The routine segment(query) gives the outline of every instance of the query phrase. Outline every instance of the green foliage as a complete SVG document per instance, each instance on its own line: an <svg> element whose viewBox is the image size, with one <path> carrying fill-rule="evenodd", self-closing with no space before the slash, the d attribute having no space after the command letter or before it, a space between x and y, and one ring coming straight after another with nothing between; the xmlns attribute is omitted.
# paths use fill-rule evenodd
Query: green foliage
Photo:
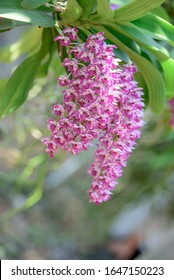
<svg viewBox="0 0 174 280"><path fill-rule="evenodd" d="M152 10L153 9L159 6L166 1L164 0L151 0L153 1L145 0L141 1L137 0L134 0L132 1L126 5L115 10L114 17L114 18L116 22L128 22L137 19L141 17Z"/></svg>
<svg viewBox="0 0 174 280"><path fill-rule="evenodd" d="M78 2L80 6L83 10L81 16L81 18L87 18L92 15L92 11L93 12L97 2L97 0L88 0L90 1L82 0L78 0Z"/></svg>
<svg viewBox="0 0 174 280"><path fill-rule="evenodd" d="M53 43L53 38L61 28L68 26L73 26L79 28L81 40L89 30L99 31L105 31L105 35L109 41L117 45L119 49L116 53L127 62L130 58L136 65L138 69L137 79L143 86L148 95L148 104L155 113L160 113L163 109L166 97L171 99L174 95L173 88L173 73L174 63L169 54L173 52L168 46L174 47L174 27L169 21L169 16L161 5L166 1L162 0L153 0L149 2L148 0L129 0L125 1L119 0L92 0L88 1L82 0L68 0L66 9L58 12L56 16L59 20L55 23L53 13L54 9L52 4L57 2L42 0L37 1L21 0L12 0L4 1L0 0L0 16L4 17L0 25L1 31L16 27L20 22L20 25L30 24L45 27L52 27L45 34L50 46L42 59L34 51L34 47L38 52L39 41L40 39L34 30L33 37L29 30L27 35L22 36L20 40L14 44L14 48L19 49L20 55L27 52L30 57L27 57L15 71L9 81L1 97L0 114L1 117L11 112L20 106L26 99L33 82L36 77L43 77L47 75L56 49ZM1 50L2 62L14 61L17 57L13 51L11 45ZM111 10L109 3L120 5L115 11ZM30 78L26 79L29 74ZM82 29L84 33L82 37ZM26 71L23 70L26 66ZM58 53L60 51L58 46Z"/></svg>
<svg viewBox="0 0 174 280"><path fill-rule="evenodd" d="M37 9L33 10L29 10L22 7L21 2L23 1L19 0L8 0L6 1L0 0L0 16L4 18L10 19L22 22L25 26L25 23L28 23L36 25L47 28L50 27L54 26L54 22L53 17L52 17L47 13L48 11L47 9L45 13L44 11Z"/></svg>
<svg viewBox="0 0 174 280"><path fill-rule="evenodd" d="M10 113L17 109L26 99L29 91L33 83L37 68L37 62L36 64L37 59L37 55L34 55L24 60L18 67L10 78L4 91L3 95L1 95L0 102L0 110L1 114L0 117L2 117L9 113Z"/></svg>
<svg viewBox="0 0 174 280"><path fill-rule="evenodd" d="M79 19L82 14L82 9L79 4L78 4L76 0L70 0L72 1L68 1L67 5L66 10L61 17L61 23L64 25L68 24L72 24L74 22Z"/></svg>
<svg viewBox="0 0 174 280"><path fill-rule="evenodd" d="M152 38L165 41L173 46L174 46L174 26L165 20L153 14L150 14L150 13L138 20L132 22L137 26L139 27L145 32L147 32L147 35L152 37ZM153 25L152 23L153 21Z"/></svg>
<svg viewBox="0 0 174 280"><path fill-rule="evenodd" d="M26 9L34 9L39 7L43 5L44 4L49 2L49 0L36 0L38 1L34 0L23 0L21 4L22 7Z"/></svg>
<svg viewBox="0 0 174 280"><path fill-rule="evenodd" d="M0 26L0 31L7 30L14 28L14 24L13 21L12 21L8 19L3 19L2 21L1 19Z"/></svg>
<svg viewBox="0 0 174 280"><path fill-rule="evenodd" d="M174 95L174 59L170 58L163 60L160 62L163 70L164 71L164 75L166 86L166 94L168 98L172 98Z"/></svg>
<svg viewBox="0 0 174 280"><path fill-rule="evenodd" d="M97 0L97 7L96 11L97 13L101 18L101 19L105 20L105 18L112 20L114 16L114 13L110 8L109 2L105 0Z"/></svg>
<svg viewBox="0 0 174 280"><path fill-rule="evenodd" d="M38 28L29 28L23 33L20 39L12 44L7 45L1 48L0 55L2 64L3 63L7 63L12 62L19 58L20 56L25 55L25 54L30 55L36 52L39 48L41 44L42 33L42 29Z"/></svg>
<svg viewBox="0 0 174 280"><path fill-rule="evenodd" d="M52 41L52 36L50 36L50 33L47 28L43 30L42 43L41 47L39 51L39 52L27 58L19 65L10 78L8 82L4 91L3 95L0 96L0 117L4 116L7 114L12 112L18 108L26 99L28 95L28 93L31 88L33 84L34 79L37 72L38 68L42 61L49 52L53 42Z"/></svg>

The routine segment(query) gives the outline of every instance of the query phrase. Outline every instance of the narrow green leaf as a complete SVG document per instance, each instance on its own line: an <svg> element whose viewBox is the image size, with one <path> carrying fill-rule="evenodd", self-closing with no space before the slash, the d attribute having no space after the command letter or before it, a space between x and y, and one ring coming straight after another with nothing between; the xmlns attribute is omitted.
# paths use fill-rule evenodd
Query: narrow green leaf
<svg viewBox="0 0 174 280"><path fill-rule="evenodd" d="M158 114L161 112L164 106L165 98L165 85L162 77L160 73L149 61L130 49L119 40L114 35L114 31L111 29L107 27L108 28L100 27L95 27L100 31L104 31L106 37L121 49L127 53L130 57L132 61L136 64L144 79L147 85L148 89L149 101L149 105L154 112Z"/></svg>
<svg viewBox="0 0 174 280"><path fill-rule="evenodd" d="M62 65L62 60L61 62L60 56L59 56L56 54L55 54L50 64L50 67L49 68L51 72L52 77L56 79L59 76L63 74L65 74L65 69Z"/></svg>
<svg viewBox="0 0 174 280"><path fill-rule="evenodd" d="M8 63L14 61L22 55L28 53L26 54L31 55L36 52L39 48L41 44L42 30L43 29L39 28L33 27L35 28L30 28L27 30L22 34L20 39L12 44L7 45L0 49L0 58L1 62L6 63Z"/></svg>
<svg viewBox="0 0 174 280"><path fill-rule="evenodd" d="M170 55L174 60L174 49L173 47L170 51Z"/></svg>
<svg viewBox="0 0 174 280"><path fill-rule="evenodd" d="M0 21L0 32L10 31L10 30L15 28L18 27L27 27L31 25L31 23L28 23L20 21L13 20L9 19L3 18L4 19Z"/></svg>
<svg viewBox="0 0 174 280"><path fill-rule="evenodd" d="M22 6L21 4L22 0L0 0L0 8L3 9L14 9L21 10L21 11L25 10ZM37 8L38 11L49 12L53 12L54 10L54 8L50 6L49 7L43 6L41 6ZM36 5L38 1L39 3L39 0L31 0L30 2L32 1L36 3ZM48 0L47 2L49 2Z"/></svg>
<svg viewBox="0 0 174 280"><path fill-rule="evenodd" d="M165 58L169 57L169 53L166 48L165 48L149 36L146 35L146 33L143 33L140 28L130 23L128 25L114 24L110 23L109 26L113 28L112 29L117 31L121 33L131 39L137 42L140 46L144 46L148 48L150 50L154 50L158 52Z"/></svg>
<svg viewBox="0 0 174 280"><path fill-rule="evenodd" d="M36 10L26 10L21 7L19 8L18 9L19 1L15 1L12 4L10 0L11 6L9 5L9 1L5 1L8 3L3 3L3 2L4 1L0 0L0 16L4 18L20 21L33 24L44 27L50 27L54 26L54 21L53 17L42 11Z"/></svg>
<svg viewBox="0 0 174 280"><path fill-rule="evenodd" d="M52 46L54 43L52 35L51 29L43 29L42 40L42 44L38 53L38 57L40 62L47 54L49 54L49 53L52 48Z"/></svg>
<svg viewBox="0 0 174 280"><path fill-rule="evenodd" d="M114 49L114 53L116 57L117 57L126 63L130 63L130 59L128 55L120 49L119 48L115 48L117 49Z"/></svg>
<svg viewBox="0 0 174 280"><path fill-rule="evenodd" d="M8 81L8 82L5 89L4 90L3 94L0 95L0 118L12 112L18 108L26 99L28 95L28 93L31 88L36 74L38 70L38 68L41 63L41 62L48 53L49 52L52 41L52 35L49 29L44 29L43 31L42 44L40 49L39 52L25 59L16 69Z"/></svg>
<svg viewBox="0 0 174 280"><path fill-rule="evenodd" d="M39 7L43 5L44 4L49 2L49 0L23 0L21 4L22 7L26 9L34 9Z"/></svg>
<svg viewBox="0 0 174 280"><path fill-rule="evenodd" d="M41 78L47 76L48 74L48 72L50 65L51 62L56 49L55 46L54 41L51 45L50 43L50 49L48 53L45 57L41 64L40 65L36 74L36 78L37 77Z"/></svg>
<svg viewBox="0 0 174 280"><path fill-rule="evenodd" d="M42 197L43 191L42 184L39 184L38 186L31 195L31 196L28 197L23 205L23 208L26 209L30 208L32 206L38 202Z"/></svg>
<svg viewBox="0 0 174 280"><path fill-rule="evenodd" d="M141 51L141 55L152 63L155 68L162 74L163 72L161 67L160 62L158 58L158 56L162 58L163 60L164 58L164 56L159 53L159 52L153 50L149 51L147 48L143 48L142 46ZM167 58L165 57L165 59L168 59L168 56Z"/></svg>
<svg viewBox="0 0 174 280"><path fill-rule="evenodd" d="M170 22L170 17L164 7L160 6L156 8L151 11L151 13L169 22Z"/></svg>
<svg viewBox="0 0 174 280"><path fill-rule="evenodd" d="M143 16L150 11L155 8L159 6L166 1L164 0L150 0L152 1L146 0L133 0L133 1L115 10L114 14L114 18L116 22L126 22L135 20Z"/></svg>
<svg viewBox="0 0 174 280"><path fill-rule="evenodd" d="M161 66L163 70L164 74L165 83L166 87L166 95L169 99L170 98L174 97L174 59L170 58L167 59L162 61L161 62Z"/></svg>
<svg viewBox="0 0 174 280"><path fill-rule="evenodd" d="M12 20L6 19L1 19L0 22L0 30L9 30L14 28L14 24Z"/></svg>
<svg viewBox="0 0 174 280"><path fill-rule="evenodd" d="M97 0L97 13L98 15L103 17L104 18L109 18L107 19L112 20L114 16L114 12L115 11L111 10L108 0Z"/></svg>
<svg viewBox="0 0 174 280"><path fill-rule="evenodd" d="M0 99L0 118L6 115L7 114L12 112L18 108L26 99L29 91L31 87L35 76L36 70L36 63L37 55L34 55L24 60L17 68L12 75L8 82L3 94Z"/></svg>
<svg viewBox="0 0 174 280"><path fill-rule="evenodd" d="M74 22L75 21L79 19L82 14L82 9L76 0L69 0L67 4L66 10L61 17L61 21L60 23L64 25L65 24L69 23L69 24Z"/></svg>
<svg viewBox="0 0 174 280"><path fill-rule="evenodd" d="M91 17L91 15L93 11L95 6L96 6L97 0L87 0L89 1L83 0L78 0L79 5L80 5L83 10L82 15L81 13L81 18L88 18L90 15Z"/></svg>
<svg viewBox="0 0 174 280"><path fill-rule="evenodd" d="M49 16L49 15L39 11L23 11L11 9L0 9L0 16L6 18L24 22L31 23L35 25L36 25L47 28L49 27L53 27L54 26L54 22L53 18Z"/></svg>
<svg viewBox="0 0 174 280"><path fill-rule="evenodd" d="M174 46L174 26L168 22L161 18L153 14L147 14L147 15L135 21L133 21L133 25L134 24L142 29L142 33L144 29L148 35L149 34L152 38L153 38L166 41L167 42L173 46Z"/></svg>
<svg viewBox="0 0 174 280"><path fill-rule="evenodd" d="M7 83L7 79L1 79L0 82L0 99L2 95L5 87Z"/></svg>

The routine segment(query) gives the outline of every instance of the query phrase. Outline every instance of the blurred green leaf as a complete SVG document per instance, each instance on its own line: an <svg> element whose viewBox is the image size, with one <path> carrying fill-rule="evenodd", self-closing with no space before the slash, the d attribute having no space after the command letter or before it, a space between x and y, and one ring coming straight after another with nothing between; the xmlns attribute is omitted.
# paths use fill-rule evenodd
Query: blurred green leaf
<svg viewBox="0 0 174 280"><path fill-rule="evenodd" d="M153 9L159 6L166 1L164 0L150 0L152 1L146 0L133 0L133 1L115 10L114 14L114 18L116 22L126 22L135 20L141 17Z"/></svg>
<svg viewBox="0 0 174 280"><path fill-rule="evenodd" d="M144 79L147 85L148 89L149 101L149 105L154 112L158 114L162 111L164 106L165 100L165 86L162 75L160 73L149 61L141 56L125 45L115 36L114 35L114 30L108 27L104 27L100 28L96 28L100 31L102 30L104 31L107 38L121 49L127 53L135 64L136 64Z"/></svg>
<svg viewBox="0 0 174 280"><path fill-rule="evenodd" d="M3 93L0 97L0 117L2 117L7 114L12 112L18 108L26 99L28 95L29 90L30 90L32 85L39 66L42 60L49 53L52 42L53 42L52 37L51 31L48 29L44 29L43 31L42 44L40 49L39 52L27 58L19 65L10 78Z"/></svg>
<svg viewBox="0 0 174 280"><path fill-rule="evenodd" d="M147 14L147 15L143 17L140 19L133 21L134 24L139 27L143 30L145 30L147 34L152 36L152 38L153 38L166 41L167 42L173 46L174 46L174 26L168 22L161 18L153 14Z"/></svg>
<svg viewBox="0 0 174 280"><path fill-rule="evenodd" d="M156 66L156 70L157 68L161 73L163 76L162 66L161 68L160 62L157 56L158 53L159 57L163 57L161 58L164 59L164 56L162 55L157 51L153 50L149 50L146 48L142 47L141 50L141 55L152 63L155 68ZM165 58L166 60L166 57ZM167 58L168 60L168 57Z"/></svg>
<svg viewBox="0 0 174 280"><path fill-rule="evenodd" d="M28 160L27 164L26 166L20 174L18 178L18 184L22 185L27 181L25 180L29 180L29 178L33 173L37 167L44 163L45 159L45 155L44 154L40 154L36 156L35 156Z"/></svg>
<svg viewBox="0 0 174 280"><path fill-rule="evenodd" d="M140 28L130 23L127 25L126 25L116 24L118 25L110 24L113 30L117 30L124 35L131 39L135 41L140 45L147 47L151 50L154 50L160 53L164 58L169 57L169 53L166 48L165 48L149 36L146 35L146 33L143 33Z"/></svg>
<svg viewBox="0 0 174 280"><path fill-rule="evenodd" d="M1 62L6 63L8 63L14 61L22 55L27 53L28 54L32 54L33 52L35 53L39 48L41 43L42 29L38 28L30 28L27 30L22 34L20 39L12 44L7 45L0 49L0 58Z"/></svg>
<svg viewBox="0 0 174 280"><path fill-rule="evenodd" d="M65 69L62 65L62 60L61 62L60 56L57 55L57 53L55 53L52 60L50 64L51 75L56 79L56 78L64 73L65 73Z"/></svg>
<svg viewBox="0 0 174 280"><path fill-rule="evenodd" d="M161 65L164 72L164 75L166 87L166 94L168 98L170 98L174 97L174 59L170 58L167 59L162 61L161 60Z"/></svg>
<svg viewBox="0 0 174 280"><path fill-rule="evenodd" d="M82 14L82 9L76 0L70 0L67 2L67 6L65 11L61 17L61 23L63 24L72 23L77 20L79 19Z"/></svg>
<svg viewBox="0 0 174 280"><path fill-rule="evenodd" d="M10 19L27 23L29 23L40 26L45 27L50 27L54 26L54 19L48 14L45 12L51 11L53 10L44 7L44 8L40 10L39 8L36 10L30 10L24 9L21 5L21 0L10 0L6 1L0 0L0 15L1 17Z"/></svg>
<svg viewBox="0 0 174 280"><path fill-rule="evenodd" d="M1 79L0 82L0 99L1 97L1 96L3 93L5 87L7 83L7 79Z"/></svg>
<svg viewBox="0 0 174 280"><path fill-rule="evenodd" d="M48 0L36 0L38 1L34 0L23 0L21 4L22 7L26 9L34 9L39 7L46 3L51 2Z"/></svg>
<svg viewBox="0 0 174 280"><path fill-rule="evenodd" d="M47 28L49 27L53 27L54 26L54 22L53 18L46 14L42 12L38 11L20 11L12 9L0 9L0 16L4 17L5 18L12 19L23 22L32 23L32 24Z"/></svg>
<svg viewBox="0 0 174 280"><path fill-rule="evenodd" d="M83 0L78 0L79 5L80 5L83 10L82 15L81 13L81 18L88 18L90 15L91 17L91 15L93 11L95 6L96 6L97 0L87 0L89 1Z"/></svg>
<svg viewBox="0 0 174 280"><path fill-rule="evenodd" d="M54 42L52 40L52 44L50 45L50 49L48 53L40 65L37 72L36 77L42 78L43 77L47 76L48 74L49 69L50 65L51 62L56 49L55 46ZM58 63L57 65L59 65ZM61 65L61 62L60 63Z"/></svg>
<svg viewBox="0 0 174 280"><path fill-rule="evenodd" d="M108 0L97 0L97 14L101 16L103 17L101 18L109 18L107 19L112 20L114 15L114 11L112 10L111 10Z"/></svg>
<svg viewBox="0 0 174 280"><path fill-rule="evenodd" d="M0 118L9 113L10 113L18 108L26 99L29 91L31 87L35 76L37 64L36 62L37 60L37 55L34 55L26 59L19 65L10 78L5 89L2 96L2 94L1 93L0 104Z"/></svg>
<svg viewBox="0 0 174 280"><path fill-rule="evenodd" d="M6 30L13 29L14 28L14 24L12 20L7 19L3 19L1 20L0 21L0 30Z"/></svg>
<svg viewBox="0 0 174 280"><path fill-rule="evenodd" d="M170 17L164 7L160 6L156 8L151 11L151 13L165 20L170 22Z"/></svg>
<svg viewBox="0 0 174 280"><path fill-rule="evenodd" d="M22 6L21 4L22 0L11 0L3 1L5 0L0 0L0 8L6 9L10 9L13 8L11 9L25 10ZM41 6L42 7L38 7L37 10L45 12L53 12L54 10L55 9L51 7ZM39 1L34 1L37 2ZM47 2L49 2L48 0Z"/></svg>
<svg viewBox="0 0 174 280"><path fill-rule="evenodd" d="M42 197L43 192L42 185L38 185L37 188L35 188L34 192L27 198L22 208L25 209L27 209L37 203Z"/></svg>

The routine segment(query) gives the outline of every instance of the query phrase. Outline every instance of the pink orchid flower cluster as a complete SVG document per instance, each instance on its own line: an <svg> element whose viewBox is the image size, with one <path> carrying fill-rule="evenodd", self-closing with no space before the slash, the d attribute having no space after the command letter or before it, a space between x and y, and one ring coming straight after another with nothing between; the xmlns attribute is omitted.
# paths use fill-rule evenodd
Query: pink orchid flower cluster
<svg viewBox="0 0 174 280"><path fill-rule="evenodd" d="M90 35L85 43L74 43L77 39L77 29L73 28L65 28L62 33L53 40L59 40L61 45L68 47L68 54L69 58L64 58L63 65L69 72L69 76L60 76L57 81L61 87L66 87L63 91L64 95L64 100L63 105L59 104L55 104L52 108L54 114L56 118L48 120L48 128L50 132L50 136L41 140L46 147L46 150L51 158L59 149L76 154L87 149L95 138L99 139L94 160L87 172L93 177L93 181L89 190L90 201L99 204L110 199L112 192L117 180L122 174L123 169L126 165L127 160L135 145L135 141L140 137L140 129L144 123L142 120L144 114L143 110L142 89L138 87L137 83L134 79L134 73L136 69L133 64L119 65L120 59L114 57L114 45L109 45L105 43L104 33L100 32L94 35Z"/></svg>

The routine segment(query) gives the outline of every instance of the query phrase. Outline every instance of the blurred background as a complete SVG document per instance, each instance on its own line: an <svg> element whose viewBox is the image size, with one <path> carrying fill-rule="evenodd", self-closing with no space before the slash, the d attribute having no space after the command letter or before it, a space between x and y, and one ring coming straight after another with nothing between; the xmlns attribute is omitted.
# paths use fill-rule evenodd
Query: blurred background
<svg viewBox="0 0 174 280"><path fill-rule="evenodd" d="M87 191L91 183L91 178L86 172L93 158L94 148L75 156L60 152L54 159L50 159L45 152L40 140L44 136L48 135L46 126L47 120L51 115L51 105L62 100L62 94L56 83L56 78L63 70L59 65L57 55L52 61L47 78L42 78L42 73L38 73L38 78L29 94L28 100L23 106L0 122L0 259L133 259L137 258L146 259L174 259L174 128L173 124L174 102L166 102L166 108L160 116L155 116L150 110L146 110L145 118L146 124L143 129L141 137L115 190L111 200L98 206L89 203ZM34 35L40 40L41 32L40 28L18 28L0 34L0 76L2 80L0 87L2 91L8 77L19 63L25 58L25 52L33 53L37 47L33 45L28 51L26 38L31 41ZM166 1L165 6L172 18L173 9L172 1Z"/></svg>

